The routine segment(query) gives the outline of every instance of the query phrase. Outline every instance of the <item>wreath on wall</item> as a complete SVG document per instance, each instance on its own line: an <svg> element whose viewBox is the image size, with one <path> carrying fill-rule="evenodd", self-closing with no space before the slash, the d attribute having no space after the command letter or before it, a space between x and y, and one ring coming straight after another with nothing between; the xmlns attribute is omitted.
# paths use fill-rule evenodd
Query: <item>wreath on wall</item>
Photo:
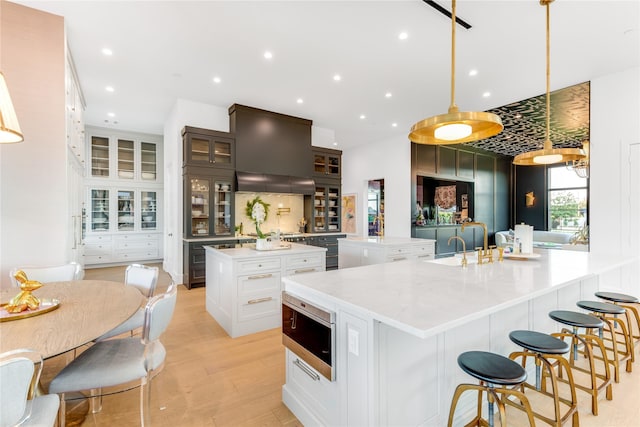
<svg viewBox="0 0 640 427"><path fill-rule="evenodd" d="M247 201L245 212L247 216L255 223L256 231L258 238L263 239L267 237L262 233L260 229L260 225L266 221L268 214L270 204L267 203L262 200L257 195L253 200Z"/></svg>

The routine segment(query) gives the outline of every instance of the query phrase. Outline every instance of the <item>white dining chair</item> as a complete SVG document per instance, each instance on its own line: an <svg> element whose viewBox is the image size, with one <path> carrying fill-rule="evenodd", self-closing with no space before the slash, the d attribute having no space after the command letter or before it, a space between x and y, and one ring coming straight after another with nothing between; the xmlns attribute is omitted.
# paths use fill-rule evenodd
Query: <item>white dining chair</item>
<svg viewBox="0 0 640 427"><path fill-rule="evenodd" d="M152 297L146 305L142 338L130 337L106 340L95 343L60 371L49 384L49 392L60 394L59 427L65 427L65 396L69 393L89 390L92 401L92 412L99 412L101 408L101 397L106 394L111 394L131 389L132 383L140 387L140 416L142 426L150 425L150 395L152 378L161 371L166 355L166 351L159 338L169 325L174 312L177 296L177 287L172 283L165 293ZM118 386L125 386L114 390Z"/></svg>
<svg viewBox="0 0 640 427"><path fill-rule="evenodd" d="M63 281L79 280L83 278L84 272L81 265L75 262L71 262L66 264L53 266L32 266L16 267L10 270L10 279L13 286L17 287L21 286L14 277L17 272L21 270L25 272L29 280L33 280L45 283Z"/></svg>
<svg viewBox="0 0 640 427"><path fill-rule="evenodd" d="M35 390L38 385L43 366L43 360L39 353L28 349L19 349L0 354L0 427L19 426L38 426L42 427L54 425L59 406L59 397L55 395L49 395L35 396Z"/></svg>
<svg viewBox="0 0 640 427"><path fill-rule="evenodd" d="M149 299L155 291L158 279L159 271L158 267L154 267L137 264L130 264L125 271L125 285L134 287L138 289L146 299ZM130 331L132 337L135 331L142 327L144 322L144 307L140 307L129 319L96 339L96 341L100 341L114 337Z"/></svg>

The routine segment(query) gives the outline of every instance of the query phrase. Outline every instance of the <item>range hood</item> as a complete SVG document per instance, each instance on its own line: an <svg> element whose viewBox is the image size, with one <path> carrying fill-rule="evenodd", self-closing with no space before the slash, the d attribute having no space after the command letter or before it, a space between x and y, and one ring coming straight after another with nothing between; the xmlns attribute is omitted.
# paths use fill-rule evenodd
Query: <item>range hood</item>
<svg viewBox="0 0 640 427"><path fill-rule="evenodd" d="M255 192L278 193L292 194L313 195L315 191L315 183L313 178L280 175L236 171L236 191L243 192Z"/></svg>

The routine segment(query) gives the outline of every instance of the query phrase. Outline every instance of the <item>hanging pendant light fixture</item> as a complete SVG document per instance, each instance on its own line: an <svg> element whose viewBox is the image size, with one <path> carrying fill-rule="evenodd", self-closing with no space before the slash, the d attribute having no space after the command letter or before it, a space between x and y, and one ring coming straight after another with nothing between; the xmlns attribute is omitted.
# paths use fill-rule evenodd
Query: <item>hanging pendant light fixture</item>
<svg viewBox="0 0 640 427"><path fill-rule="evenodd" d="M496 135L502 131L503 125L500 117L495 114L486 112L460 112L455 102L455 37L456 15L456 0L452 1L452 38L451 61L451 102L448 113L435 116L425 119L413 125L409 137L411 141L419 144L436 145L457 144L475 141Z"/></svg>
<svg viewBox="0 0 640 427"><path fill-rule="evenodd" d="M0 143L16 143L24 140L23 136L21 132L17 118L4 76L2 72L0 72Z"/></svg>
<svg viewBox="0 0 640 427"><path fill-rule="evenodd" d="M583 159L571 161L572 162L567 162L567 168L572 170L581 178L589 178L589 141L584 141L582 148L585 153L585 157Z"/></svg>
<svg viewBox="0 0 640 427"><path fill-rule="evenodd" d="M540 4L546 7L546 134L543 149L524 153L517 155L514 159L513 164L523 166L530 166L554 164L581 160L586 158L586 154L582 149L576 148L562 148L554 149L550 137L550 32L549 17L550 19L549 5L555 0L540 0Z"/></svg>

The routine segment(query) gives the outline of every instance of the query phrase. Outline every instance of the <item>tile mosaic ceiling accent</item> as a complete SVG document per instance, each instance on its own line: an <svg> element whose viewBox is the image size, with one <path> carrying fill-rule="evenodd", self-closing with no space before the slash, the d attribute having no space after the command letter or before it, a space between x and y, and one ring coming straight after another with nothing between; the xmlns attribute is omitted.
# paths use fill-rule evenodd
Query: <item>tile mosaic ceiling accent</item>
<svg viewBox="0 0 640 427"><path fill-rule="evenodd" d="M466 145L512 157L524 152L536 150L543 147L546 131L546 94L538 96L487 111L500 115L504 125L503 131L496 136ZM551 92L550 137L554 148L570 148L581 147L583 142L589 140L590 134L590 82L586 82Z"/></svg>

